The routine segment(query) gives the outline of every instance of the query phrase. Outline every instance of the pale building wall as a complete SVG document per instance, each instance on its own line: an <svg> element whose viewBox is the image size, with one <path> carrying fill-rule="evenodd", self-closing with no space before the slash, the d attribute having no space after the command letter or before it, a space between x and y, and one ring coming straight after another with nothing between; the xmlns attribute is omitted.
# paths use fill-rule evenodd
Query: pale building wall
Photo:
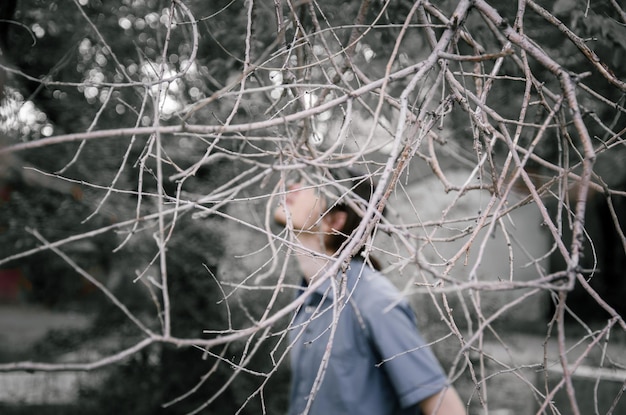
<svg viewBox="0 0 626 415"><path fill-rule="evenodd" d="M409 233L420 236L421 240L412 239L415 246L424 246L422 262L438 274L446 271L448 261L462 249L476 227L475 221L465 219L476 217L479 211L484 213L491 200L491 193L471 191L461 197L455 192L446 193L440 181L434 175L414 182L402 192L396 191L389 202L390 222L410 225ZM542 226L543 220L537 207L533 204L528 204L512 211L502 222L506 230L499 223L489 235L486 228L478 232L469 250L463 253L447 275L462 284L474 281L478 283L513 281L528 282L540 277L541 271L547 272L547 254L550 249L548 237ZM468 308L472 309L470 294L480 294L480 308L486 318L530 290L523 289L491 291L486 289L478 291L464 289L461 293L466 300ZM518 324L531 325L544 320L548 302L547 294L542 292L530 297L506 313L506 318ZM423 284L438 284L442 283L427 272L421 272L415 261L399 269L390 268L393 279L410 293L427 291ZM468 177L467 170L448 174L448 179L456 184L462 184ZM437 228L415 226L440 220L445 210L449 223ZM382 233L377 240L376 246L389 247L392 243ZM384 255L387 264L400 264L403 258ZM467 235L454 240L443 240L459 234L470 228ZM448 299L454 302L458 294L453 291L447 291ZM429 244L423 240L427 234L433 239ZM444 287L452 290L453 284L444 282ZM425 302L416 300L420 305Z"/></svg>

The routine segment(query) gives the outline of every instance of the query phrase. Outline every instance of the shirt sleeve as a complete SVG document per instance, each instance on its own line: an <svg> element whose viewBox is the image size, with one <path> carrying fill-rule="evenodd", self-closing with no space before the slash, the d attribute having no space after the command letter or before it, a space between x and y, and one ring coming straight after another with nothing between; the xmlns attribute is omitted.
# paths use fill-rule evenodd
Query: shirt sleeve
<svg viewBox="0 0 626 415"><path fill-rule="evenodd" d="M447 383L447 379L438 361L418 331L415 316L409 305L404 301L387 310L390 301L378 301L370 302L365 318L372 344L380 360L380 367L384 370L397 394L400 403L403 408L412 406L443 389Z"/></svg>

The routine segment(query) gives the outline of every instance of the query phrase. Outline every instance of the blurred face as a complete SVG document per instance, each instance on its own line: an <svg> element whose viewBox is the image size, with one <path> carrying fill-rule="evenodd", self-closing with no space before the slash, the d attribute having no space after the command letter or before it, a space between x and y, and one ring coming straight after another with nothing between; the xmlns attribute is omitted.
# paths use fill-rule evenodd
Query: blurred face
<svg viewBox="0 0 626 415"><path fill-rule="evenodd" d="M274 219L278 224L287 225L287 218L289 214L294 229L312 231L319 230L321 223L321 217L325 210L325 203L324 198L320 196L319 192L316 188L302 182L287 185L287 192L284 198L284 203L279 204L274 211Z"/></svg>

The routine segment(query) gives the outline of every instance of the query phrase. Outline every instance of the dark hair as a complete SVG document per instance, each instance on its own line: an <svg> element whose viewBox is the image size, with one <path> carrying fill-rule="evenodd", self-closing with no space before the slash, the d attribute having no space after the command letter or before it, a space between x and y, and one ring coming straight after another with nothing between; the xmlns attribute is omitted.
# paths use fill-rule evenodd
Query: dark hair
<svg viewBox="0 0 626 415"><path fill-rule="evenodd" d="M330 213L337 211L345 212L347 214L344 226L336 233L329 236L326 241L328 247L336 251L340 249L350 236L358 227L363 219L361 214L351 206L351 202L359 206L362 211L367 210L367 205L376 189L377 183L371 173L363 172L353 168L339 168L329 171L338 189L343 189L340 193L340 197L330 208ZM379 261L369 254L368 258L374 268L380 271L381 267ZM365 249L364 244L356 255L361 255Z"/></svg>

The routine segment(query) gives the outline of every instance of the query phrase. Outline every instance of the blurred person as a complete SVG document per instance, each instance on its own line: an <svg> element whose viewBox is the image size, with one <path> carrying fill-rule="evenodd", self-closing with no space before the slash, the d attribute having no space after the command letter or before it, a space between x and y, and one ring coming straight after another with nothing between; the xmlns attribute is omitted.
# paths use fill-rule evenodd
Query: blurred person
<svg viewBox="0 0 626 415"><path fill-rule="evenodd" d="M364 257L362 248L334 278L328 278L308 296L297 310L290 327L291 387L288 414L335 415L343 414L374 415L435 415L466 415L465 407L455 389L449 383L438 361L418 331L415 316L408 303L388 279L379 272L377 263L370 256ZM287 185L283 201L274 211L274 219L278 224L289 227L303 250L295 255L303 277L298 295L304 295L306 288L324 275L360 223L362 218L347 200L360 204L363 213L375 186L370 175L360 175L348 169L333 170L331 183L321 186L315 183L315 174L310 174L308 182L300 177Z"/></svg>

